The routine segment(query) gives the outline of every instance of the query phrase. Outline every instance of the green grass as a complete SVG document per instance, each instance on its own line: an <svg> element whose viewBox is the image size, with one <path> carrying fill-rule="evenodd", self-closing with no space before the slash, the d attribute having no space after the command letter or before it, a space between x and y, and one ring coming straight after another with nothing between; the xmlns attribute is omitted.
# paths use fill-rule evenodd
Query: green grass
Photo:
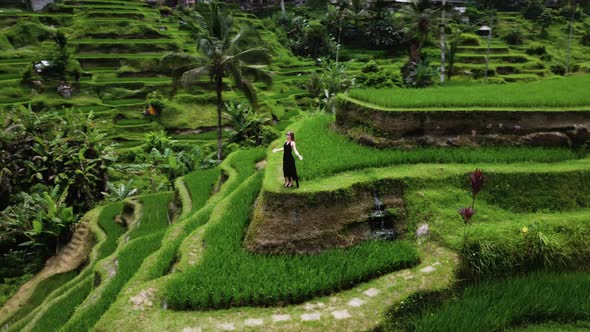
<svg viewBox="0 0 590 332"><path fill-rule="evenodd" d="M531 108L535 110L550 110L555 111L561 108L576 107L590 107L590 95L586 92L590 84L590 75L579 75L570 77L550 79L531 83L520 83L504 85L481 85L437 87L421 89L354 89L349 92L351 98L386 108L397 109L409 108L416 109L438 108L443 109L468 108L504 108L511 110L522 108Z"/></svg>
<svg viewBox="0 0 590 332"><path fill-rule="evenodd" d="M581 321L573 323L566 323L562 324L551 322L553 323L548 323L535 325L531 325L524 327L517 327L509 329L508 331L517 332L583 332L590 331L590 321Z"/></svg>
<svg viewBox="0 0 590 332"><path fill-rule="evenodd" d="M78 273L76 270L67 272L55 275L49 278L44 280L38 284L33 293L27 302L19 308L19 309L10 319L13 323L24 317L30 312L43 303L44 300L55 290L60 287L67 282L73 279Z"/></svg>
<svg viewBox="0 0 590 332"><path fill-rule="evenodd" d="M60 330L65 331L89 331L117 297L120 291L141 265L144 259L160 247L162 238L169 223L168 212L168 204L172 197L171 193L167 192L157 194L142 196L141 200L144 208L142 217L129 236L129 242L117 252L117 266L116 275L110 278L106 272L102 273L103 281L99 287L94 289L92 294L93 300L82 304L82 305Z"/></svg>
<svg viewBox="0 0 590 332"><path fill-rule="evenodd" d="M484 169L487 178L487 182L475 204L476 213L467 229L468 235L466 245L464 276L473 279L488 279L493 277L544 269L555 271L566 270L585 265L590 258L590 238L586 235L590 230L588 203L578 199L589 195L583 184L581 193L579 187L570 188L570 184L580 180L576 173L536 174L507 174L488 172ZM463 247L464 225L457 211L458 207L471 206L471 198L467 191L467 175L440 181L426 181L418 179L410 181L405 196L408 212L409 228L414 229L417 223L429 223L432 235L453 250L461 251ZM563 193L573 201L564 210L550 197L544 196L549 185L536 186L542 179L552 182L550 193ZM517 212L505 209L497 203L496 197L505 196L519 201ZM523 186L528 188L526 195L521 192ZM497 187L502 187L502 191L492 192ZM539 181L529 181L533 177L538 177Z"/></svg>
<svg viewBox="0 0 590 332"><path fill-rule="evenodd" d="M63 326L73 314L76 309L84 300L92 289L94 265L97 262L110 255L116 250L119 237L126 231L118 224L114 222L115 217L121 213L122 205L120 202L107 205L103 207L98 218L98 224L105 234L104 240L97 249L97 254L95 259L91 263L92 265L71 281L65 284L54 292L50 294L52 299L56 299L48 303L44 303L41 308L43 311L39 313L34 313L35 317L28 316L19 321L11 327L11 331L21 331L25 325L34 319L34 321L30 327L33 331L39 331L56 330Z"/></svg>
<svg viewBox="0 0 590 332"><path fill-rule="evenodd" d="M435 331L439 332L450 331L500 331L515 325L549 321L574 322L578 320L590 320L590 276L585 273L555 274L543 273L536 273L527 276L492 282L487 282L467 288L458 299L445 304L437 310L423 312L414 322L416 331Z"/></svg>
<svg viewBox="0 0 590 332"><path fill-rule="evenodd" d="M338 249L327 251L317 255L259 255L248 252L242 245L242 238L249 221L250 212L262 183L263 173L254 175L216 207L215 211L207 225L205 236L206 250L200 264L172 277L165 290L165 297L170 305L178 309L206 309L248 305L265 306L280 303L298 303L315 296L349 288L361 282L391 271L416 264L419 260L416 248L408 242L402 241L389 242L381 241L370 241L346 250Z"/></svg>
<svg viewBox="0 0 590 332"><path fill-rule="evenodd" d="M301 161L297 160L298 175L301 179L308 180L324 177L345 171L374 167L382 167L400 164L435 163L504 163L527 162L555 162L574 159L579 159L581 155L573 151L565 149L519 148L481 148L477 149L469 148L424 148L412 150L382 150L357 144L336 133L329 128L333 121L332 116L318 116L301 121L295 128L297 147L305 160Z"/></svg>
<svg viewBox="0 0 590 332"><path fill-rule="evenodd" d="M193 209L200 209L206 202L209 198L212 190L220 175L220 171L219 168L212 168L210 169L196 171L185 176L183 178L191 197Z"/></svg>

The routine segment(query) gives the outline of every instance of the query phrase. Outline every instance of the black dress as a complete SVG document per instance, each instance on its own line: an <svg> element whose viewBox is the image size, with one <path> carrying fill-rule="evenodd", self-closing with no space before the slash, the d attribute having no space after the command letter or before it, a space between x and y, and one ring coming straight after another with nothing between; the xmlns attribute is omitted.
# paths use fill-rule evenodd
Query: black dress
<svg viewBox="0 0 590 332"><path fill-rule="evenodd" d="M296 182L298 188L299 186L297 173L295 164L295 160L292 154L292 147L290 143L286 141L284 145L283 164L283 173L285 178L293 178Z"/></svg>

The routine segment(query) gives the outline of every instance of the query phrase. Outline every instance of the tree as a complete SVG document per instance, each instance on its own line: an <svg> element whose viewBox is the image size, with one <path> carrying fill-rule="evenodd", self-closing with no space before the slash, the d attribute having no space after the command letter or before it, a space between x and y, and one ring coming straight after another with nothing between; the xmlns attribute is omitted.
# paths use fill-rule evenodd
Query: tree
<svg viewBox="0 0 590 332"><path fill-rule="evenodd" d="M541 37L546 37L547 33L546 29L552 24L553 17L552 10L548 8L546 8L540 16L539 15L538 21L541 27L541 31L540 33Z"/></svg>
<svg viewBox="0 0 590 332"><path fill-rule="evenodd" d="M430 39L430 35L436 24L436 11L430 7L430 1L426 0L412 0L411 4L403 7L400 11L404 22L404 33L410 44L410 62L418 63L422 46Z"/></svg>
<svg viewBox="0 0 590 332"><path fill-rule="evenodd" d="M180 23L183 28L190 31L196 40L197 49L202 55L193 55L185 53L172 53L165 56L163 62L172 64L173 70L174 87L180 85L187 87L194 84L203 77L208 76L215 86L217 109L217 155L218 163L222 158L222 132L221 124L223 107L223 77L233 77L234 86L243 93L252 104L256 105L256 94L252 79L260 80L269 85L272 80L269 74L262 70L262 66L270 63L271 56L268 50L258 47L251 47L256 36L254 30L243 28L239 31L234 30L232 16L217 2L211 2L197 7L195 11L181 17Z"/></svg>
<svg viewBox="0 0 590 332"><path fill-rule="evenodd" d="M590 4L590 0L570 0L571 11L570 24L569 30L568 41L566 61L566 74L570 72L571 47L575 22L575 20L578 4L582 6L586 6Z"/></svg>

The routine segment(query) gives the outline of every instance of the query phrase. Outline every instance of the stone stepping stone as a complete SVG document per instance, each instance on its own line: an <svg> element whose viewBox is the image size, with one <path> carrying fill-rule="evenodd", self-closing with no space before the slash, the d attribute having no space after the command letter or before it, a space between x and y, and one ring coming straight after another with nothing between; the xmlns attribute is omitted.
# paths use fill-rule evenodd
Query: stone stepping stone
<svg viewBox="0 0 590 332"><path fill-rule="evenodd" d="M426 273L430 273L436 270L437 269L432 266L428 266L420 270L421 272Z"/></svg>
<svg viewBox="0 0 590 332"><path fill-rule="evenodd" d="M291 316L288 314L283 314L281 315L272 315L272 318L273 322L278 322L287 321L291 320Z"/></svg>
<svg viewBox="0 0 590 332"><path fill-rule="evenodd" d="M244 322L245 325L248 326L252 327L253 326L260 326L264 324L264 323L263 319L246 319Z"/></svg>
<svg viewBox="0 0 590 332"><path fill-rule="evenodd" d="M362 300L358 298L352 298L348 303L349 306L354 307L359 307L365 304L365 301Z"/></svg>
<svg viewBox="0 0 590 332"><path fill-rule="evenodd" d="M198 327L197 328L191 327L186 327L181 331L184 332L202 332L202 328Z"/></svg>
<svg viewBox="0 0 590 332"><path fill-rule="evenodd" d="M366 295L366 296L373 297L377 295L381 292L379 289L375 288L371 288L367 290L362 293Z"/></svg>
<svg viewBox="0 0 590 332"><path fill-rule="evenodd" d="M226 331L231 331L235 330L235 327L233 323L223 323L218 325L219 329Z"/></svg>
<svg viewBox="0 0 590 332"><path fill-rule="evenodd" d="M346 319L350 318L351 316L347 310L341 310L337 311L333 311L332 314L333 315L335 319L339 320Z"/></svg>
<svg viewBox="0 0 590 332"><path fill-rule="evenodd" d="M325 304L320 302L318 302L314 304L312 303L305 303L304 308L305 310L310 311L314 310L317 308L324 308L325 306Z"/></svg>
<svg viewBox="0 0 590 332"><path fill-rule="evenodd" d="M320 320L320 314L319 312L315 312L313 313L309 313L303 314L300 316L302 321L316 321Z"/></svg>

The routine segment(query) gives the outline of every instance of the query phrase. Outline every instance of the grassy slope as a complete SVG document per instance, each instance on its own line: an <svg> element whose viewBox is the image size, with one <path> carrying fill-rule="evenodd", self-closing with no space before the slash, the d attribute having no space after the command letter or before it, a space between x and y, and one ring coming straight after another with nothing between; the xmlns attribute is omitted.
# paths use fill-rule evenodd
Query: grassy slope
<svg viewBox="0 0 590 332"><path fill-rule="evenodd" d="M285 302L299 302L318 294L324 294L341 289L350 287L361 281L418 262L417 254L410 244L402 241L390 242L369 242L347 250L331 250L318 255L281 255L273 256L252 254L241 246L242 236L247 225L253 203L261 184L262 177L260 174L246 182L235 192L230 195L218 206L219 214L214 214L208 223L204 240L208 245L200 264L172 278L166 290L167 302L174 307L194 309L249 305L267 305L278 301Z"/></svg>
<svg viewBox="0 0 590 332"><path fill-rule="evenodd" d="M167 206L172 197L168 192L140 197L144 208L142 217L129 236L128 242L116 253L116 273L113 277L108 270L111 269L103 264L99 269L102 281L100 285L91 292L92 300L84 303L78 308L75 313L60 330L65 331L75 331L90 330L117 297L120 291L137 270L145 258L158 248L161 244L161 240L169 223Z"/></svg>
<svg viewBox="0 0 590 332"><path fill-rule="evenodd" d="M450 331L492 331L503 330L518 323L556 320L567 322L574 322L578 320L590 320L590 277L586 273L570 274L538 274L486 283L469 287L465 290L459 299L443 305L439 310L424 313L415 321L416 331L435 331L439 332Z"/></svg>
<svg viewBox="0 0 590 332"><path fill-rule="evenodd" d="M92 273L97 262L110 255L116 250L119 237L126 231L120 226L113 222L115 216L121 213L122 203L113 203L103 207L98 218L98 226L90 225L98 239L98 243L94 248L88 265L79 275L70 281L64 284L54 292L39 306L30 312L17 313L17 315L26 314L23 318L10 327L10 331L18 331L23 329L29 322L34 321L34 323L29 325L29 329L33 328L38 321L41 325L46 322L53 321L51 317L62 318L70 316L77 305L82 302L90 291L92 279Z"/></svg>
<svg viewBox="0 0 590 332"><path fill-rule="evenodd" d="M525 166L531 163L557 163L566 160L575 160L581 157L578 153L565 149L515 148L484 148L478 149L462 148L440 149L433 148L410 150L382 150L364 146L355 143L329 129L333 119L329 116L320 116L307 119L288 128L295 131L298 150L305 159L296 161L299 177L303 180L314 180L309 184L304 185L302 190L307 190L311 187L321 189L323 185L327 185L326 190L336 187L352 177L365 177L370 173L369 167L387 167L399 165L398 173L404 173L404 170L415 168L418 177L422 168L435 168L426 164L450 164L446 168L453 169L452 164L478 164L495 167L508 163ZM282 160L280 153L269 155L269 174L266 181L265 188L275 191L281 190L279 186L281 182L276 178L283 176L279 172L281 168L280 164ZM281 139L274 142L273 147L277 147L283 143ZM347 171L343 176L335 175ZM461 170L469 167L460 166Z"/></svg>
<svg viewBox="0 0 590 332"><path fill-rule="evenodd" d="M388 109L448 109L455 110L465 108L481 109L496 108L510 110L520 109L543 110L556 110L580 107L587 109L590 105L590 95L586 92L590 83L590 75L578 75L572 77L552 79L529 83L516 83L504 85L473 85L425 88L426 89L354 89L350 91L350 97L368 103Z"/></svg>

